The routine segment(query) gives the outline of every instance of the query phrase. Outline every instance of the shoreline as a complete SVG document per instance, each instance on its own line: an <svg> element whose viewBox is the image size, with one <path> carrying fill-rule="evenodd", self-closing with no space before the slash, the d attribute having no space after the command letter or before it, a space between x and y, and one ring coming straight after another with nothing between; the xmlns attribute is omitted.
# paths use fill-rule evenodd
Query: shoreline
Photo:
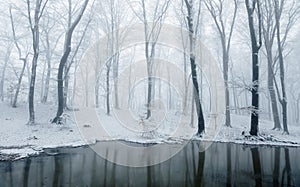
<svg viewBox="0 0 300 187"><path fill-rule="evenodd" d="M123 142L131 144L144 145L168 144L183 144L182 142L186 142L195 141L200 141L206 143L208 142L212 144L216 143L229 144L234 144L249 147L249 148L256 147L266 147L270 148L279 147L296 149L300 148L300 144L293 142L289 143L275 144L271 142L264 142L258 143L254 141L252 143L251 141L245 142L239 142L220 140L202 140L199 138L193 138L189 140L183 138L181 142L169 142L168 141L162 142L154 142L156 141L145 143L147 142L141 142L130 140L121 139L103 140L99 140L93 143L80 144L76 145L68 145L56 146L52 147L50 146L46 146L38 150L33 147L35 146L14 146L6 147L0 146L0 162L12 162L21 160L27 158L39 156L43 156L43 154L52 156L56 155L55 153L51 153L45 152L45 150L66 149L70 149L82 147L88 147L95 144L103 142ZM19 150L19 154L18 152L4 153L2 152L3 148L5 150ZM26 150L31 148L31 152Z"/></svg>

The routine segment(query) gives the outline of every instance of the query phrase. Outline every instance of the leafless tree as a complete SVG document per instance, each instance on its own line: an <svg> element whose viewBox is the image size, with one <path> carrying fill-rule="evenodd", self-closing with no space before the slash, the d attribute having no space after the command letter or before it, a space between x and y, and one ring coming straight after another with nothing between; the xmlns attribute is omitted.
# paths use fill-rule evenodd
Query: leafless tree
<svg viewBox="0 0 300 187"><path fill-rule="evenodd" d="M65 35L64 47L64 51L59 64L57 79L58 85L57 83L58 97L58 107L57 112L55 117L52 121L52 123L61 123L61 115L63 114L64 108L64 82L63 77L65 66L68 60L71 51L72 37L74 31L76 27L80 21L85 11L88 4L89 0L85 0L82 5L80 10L75 20L71 23L71 17L69 12L69 20L68 28ZM69 11L70 11L71 0L68 1L69 5Z"/></svg>
<svg viewBox="0 0 300 187"><path fill-rule="evenodd" d="M23 61L22 62L22 68L20 74L19 72L19 76L17 72L16 73L17 77L18 75L18 82L16 86L16 90L14 96L14 98L12 102L12 107L16 108L17 106L17 101L20 90L23 77L27 63L28 56L29 54L28 52L23 56L21 48L19 45L18 40L16 36L15 25L12 13L12 6L9 7L9 12L11 24L13 39L15 47L17 48L19 60Z"/></svg>
<svg viewBox="0 0 300 187"><path fill-rule="evenodd" d="M9 44L5 46L7 47L6 50L4 60L4 64L1 72L0 89L0 95L1 101L4 101L4 90L5 78L6 72L10 57L12 50L12 45L9 41Z"/></svg>
<svg viewBox="0 0 300 187"><path fill-rule="evenodd" d="M268 63L268 86L271 100L274 123L274 129L281 129L280 123L279 114L277 107L276 91L277 93L278 99L282 107L282 120L283 124L284 132L288 134L287 119L287 98L285 82L285 68L284 64L285 58L284 51L291 28L294 26L297 19L297 15L299 8L294 0L288 2L284 0L276 1L264 0L262 6L263 4L263 30L266 52L267 59ZM279 74L280 82L277 81L276 76L279 66Z"/></svg>
<svg viewBox="0 0 300 187"><path fill-rule="evenodd" d="M281 31L283 31L281 23L282 17L283 19L282 12L284 7L287 3L286 0L281 0L279 1L274 1L275 6L275 10L276 32L277 46L278 54L279 70L280 76L281 90L281 94L279 93L278 86L277 88L279 100L281 104L282 108L282 119L284 131L287 134L289 134L287 123L287 98L285 80L285 75L284 56L283 51L287 36L291 28L295 23L296 20L299 7L296 7L296 3L297 2L293 1L290 9L289 8L289 12L287 15L288 22L286 26L285 31L284 37L282 37L282 35Z"/></svg>
<svg viewBox="0 0 300 187"><path fill-rule="evenodd" d="M190 57L191 70L193 86L194 99L195 101L196 109L198 120L198 128L197 135L200 136L205 130L205 122L200 99L199 86L197 76L196 62L195 51L195 35L194 31L193 10L193 0L187 1L189 0L184 0L186 6L187 12L187 19L189 31L189 41L190 47L189 45L190 52L189 59Z"/></svg>
<svg viewBox="0 0 300 187"><path fill-rule="evenodd" d="M125 5L119 0L108 0L99 2L99 8L103 11L97 12L99 19L97 19L100 29L105 32L108 38L107 42L108 54L104 54L109 57L106 63L106 96L107 114L111 113L110 112L110 83L110 73L112 69L114 93L113 98L114 96L114 107L118 109L119 107L118 84L119 63L120 51L120 44L122 41L123 34L120 28L122 23L127 16L126 10L124 9Z"/></svg>
<svg viewBox="0 0 300 187"><path fill-rule="evenodd" d="M55 55L56 49L58 48L59 42L61 38L63 35L63 33L61 33L56 29L57 25L56 21L51 14L50 10L45 10L44 16L43 17L43 21L41 24L41 29L42 33L41 40L42 45L45 55L45 59L43 71L42 76L41 97L41 102L45 104L48 100L49 91L50 87L50 82L52 70L52 65L53 59Z"/></svg>
<svg viewBox="0 0 300 187"><path fill-rule="evenodd" d="M257 136L258 133L259 107L259 63L258 54L260 49L262 45L262 21L261 12L260 1L258 0L245 0L245 3L247 11L249 28L251 38L252 58L252 85L251 89L252 97L252 105L251 110L252 108L251 117L251 125L250 134L256 136ZM259 25L255 26L255 21L254 17L255 13L257 16L258 24ZM258 31L255 30L258 29Z"/></svg>
<svg viewBox="0 0 300 187"><path fill-rule="evenodd" d="M189 30L187 20L185 14L186 10L184 1L179 1L180 5L175 5L175 9L176 15L181 27L181 38L180 38L183 50L183 59L184 81L184 90L183 109L183 113L186 114L188 105L189 88L190 78L189 80L190 74L189 70L188 72L189 61L188 48L189 43L188 38L184 33L185 30ZM201 27L204 26L200 23L202 19L202 0L197 0L199 1L194 1L194 9L193 20L197 20L196 21L194 25L194 32L195 36L201 38ZM194 94L192 91L192 97L191 102L192 106L191 117L191 125L195 124L194 123ZM200 74L200 89L201 91L202 81L202 71ZM179 11L178 12L177 7L181 7ZM200 93L201 97L199 98L202 98L202 92Z"/></svg>
<svg viewBox="0 0 300 187"><path fill-rule="evenodd" d="M274 21L274 10L273 1L269 0L263 0L262 3L262 12L263 22L262 27L263 31L264 43L266 53L268 68L267 66L268 72L268 89L270 97L271 105L273 116L274 125L274 129L279 129L281 128L278 109L277 103L276 94L274 86L274 71L273 71L275 66L273 52L273 46L276 32L275 31L275 27L276 23Z"/></svg>
<svg viewBox="0 0 300 187"><path fill-rule="evenodd" d="M33 60L32 58L31 74L29 92L29 120L28 124L34 124L35 122L34 100L35 87L36 77L36 71L40 49L40 32L39 28L40 20L43 14L45 8L48 2L48 0L42 1L44 0L36 0L35 3L34 9L34 13L33 18L31 14L32 12L31 5L33 4L28 0L27 1L27 9L28 19L32 36Z"/></svg>
<svg viewBox="0 0 300 187"><path fill-rule="evenodd" d="M228 19L228 15L225 15L225 9L226 9L225 5L226 3L230 5L232 4L223 0L204 0L204 2L211 16L212 17L218 32L220 38L222 49L223 72L223 75L225 87L225 94L226 110L226 114L225 125L229 127L231 127L230 113L230 99L228 83L229 67L229 61L231 42L233 32L237 14L238 4L237 0L233 0L234 6L233 14L234 15L230 16L231 21L230 23L226 23L226 19Z"/></svg>
<svg viewBox="0 0 300 187"><path fill-rule="evenodd" d="M151 15L149 15L150 9L148 9L147 5L148 5L146 1L144 0L140 0L139 4L141 9L141 13L138 12L131 6L132 9L135 14L143 24L144 25L145 47L145 58L146 58L148 79L147 98L146 107L147 105L147 110L146 119L150 118L151 116L151 102L154 90L153 68L154 64L155 52L156 46L160 33L163 24L162 24L165 17L171 1L170 0L160 1L162 0L157 0L154 2L150 2L154 4L154 8L155 9L151 10Z"/></svg>

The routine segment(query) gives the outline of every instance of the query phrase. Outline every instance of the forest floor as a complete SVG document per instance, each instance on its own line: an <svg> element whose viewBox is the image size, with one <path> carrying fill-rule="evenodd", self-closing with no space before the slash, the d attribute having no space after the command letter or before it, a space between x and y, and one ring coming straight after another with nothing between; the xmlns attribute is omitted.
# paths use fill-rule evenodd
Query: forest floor
<svg viewBox="0 0 300 187"><path fill-rule="evenodd" d="M204 141L221 142L225 142L254 145L294 146L300 147L300 126L289 126L290 135L284 134L282 130L272 130L273 124L271 121L261 120L259 126L259 136L255 137L249 136L249 125L250 117L246 116L232 115L232 128L228 128L221 124L216 126L207 123L206 131L201 138L195 136L197 128L190 126L190 117L176 113L164 114L161 111L153 112L153 119L149 120L143 120L133 117L128 119L129 113L121 110L117 110L108 116L102 111L98 111L97 119L101 122L101 126L90 119L86 120L82 123L79 118L75 120L72 111L66 114L67 119L65 124L59 125L49 123L54 116L56 109L54 106L39 104L35 105L37 125L26 125L28 119L27 104L22 103L16 108L11 108L9 104L0 102L0 160L13 160L41 153L46 148L69 147L75 147L94 143L98 141L123 140L132 142L143 143L180 143L187 140L196 139Z"/></svg>

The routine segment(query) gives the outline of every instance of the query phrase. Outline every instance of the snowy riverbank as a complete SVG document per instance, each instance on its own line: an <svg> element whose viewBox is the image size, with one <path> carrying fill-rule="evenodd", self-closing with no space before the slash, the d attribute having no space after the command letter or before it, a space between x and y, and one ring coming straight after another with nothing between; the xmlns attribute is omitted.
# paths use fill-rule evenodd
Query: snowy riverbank
<svg viewBox="0 0 300 187"><path fill-rule="evenodd" d="M64 126L58 125L54 125L49 123L50 119L54 117L55 111L55 107L50 106L41 104L37 104L35 108L36 112L36 117L37 125L26 125L28 119L27 104L21 104L16 108L12 108L6 103L0 103L0 122L1 126L0 131L0 155L0 159L13 158L17 158L24 157L28 155L33 155L42 152L44 148L52 148L68 146L80 146L85 144L81 137L77 127L75 123L69 123Z"/></svg>
<svg viewBox="0 0 300 187"><path fill-rule="evenodd" d="M204 141L227 142L243 144L260 145L293 146L300 146L300 126L289 126L290 135L283 134L283 131L271 130L273 126L271 121L260 121L260 136L254 138L247 135L249 130L249 116L242 116L232 115L232 128L228 128L220 125L219 127L207 127L207 132L201 139L193 136L196 132L196 128L191 127L188 122L190 117L182 117L181 120L185 125L174 125L178 120L178 116L168 117L164 118L165 122L163 125L150 133L143 133L132 130L136 127L129 128L119 124L119 119L117 120L114 115L108 116L100 113L99 118L105 126L105 133L95 136L89 136L87 132L93 132L97 130L94 124L85 123L78 126L70 120L67 120L67 124L63 125L54 125L49 122L55 113L55 107L41 104L37 104L36 111L37 124L32 126L26 125L28 119L27 104L21 104L16 108L12 108L6 103L0 103L0 122L1 126L0 131L0 160L15 159L37 154L43 152L43 148L72 147L95 143L95 141L120 140L142 143L179 143L186 140L195 139L199 139ZM151 121L145 121L146 125L151 125ZM141 124L137 120L136 125ZM72 112L68 114L72 117ZM245 135L241 135L244 130Z"/></svg>

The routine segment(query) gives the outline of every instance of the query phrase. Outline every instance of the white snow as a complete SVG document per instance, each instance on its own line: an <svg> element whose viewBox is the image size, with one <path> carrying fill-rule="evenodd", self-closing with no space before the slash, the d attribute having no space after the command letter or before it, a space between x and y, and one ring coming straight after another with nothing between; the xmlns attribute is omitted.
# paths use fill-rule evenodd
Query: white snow
<svg viewBox="0 0 300 187"><path fill-rule="evenodd" d="M142 143L180 143L186 140L197 139L204 141L229 142L243 144L268 145L293 146L300 146L300 126L289 126L289 135L283 134L283 130L270 130L274 127L271 121L261 120L259 126L259 137L253 137L249 136L250 116L244 116L232 115L232 128L225 127L224 125L213 126L212 123L207 123L205 134L201 138L194 136L197 132L197 128L190 125L190 116L184 116L176 111L163 114L159 111L153 112L153 118L149 120L142 120L137 118L131 117L128 111L116 110L109 116L103 111L98 111L98 123L90 119L85 119L84 123L80 122L80 118L75 120L71 112L66 115L73 119L66 119L66 124L60 125L54 125L49 122L54 115L56 110L55 106L40 104L36 104L35 110L37 125L26 125L28 118L27 105L24 103L19 104L18 108L13 108L6 103L0 103L0 159L16 159L25 157L29 155L34 155L43 152L43 148L72 147L95 143L97 141L120 140ZM241 135L244 130L245 135Z"/></svg>
<svg viewBox="0 0 300 187"><path fill-rule="evenodd" d="M19 104L17 108L13 108L6 103L0 103L0 154L19 154L18 158L38 153L38 152L42 152L43 148L52 148L66 146L79 146L85 144L81 137L76 124L72 123L68 123L65 125L54 125L50 123L50 119L54 117L55 113L55 107L47 105L42 104L38 104L35 106L36 116L37 125L26 125L28 118L27 105L24 103Z"/></svg>

